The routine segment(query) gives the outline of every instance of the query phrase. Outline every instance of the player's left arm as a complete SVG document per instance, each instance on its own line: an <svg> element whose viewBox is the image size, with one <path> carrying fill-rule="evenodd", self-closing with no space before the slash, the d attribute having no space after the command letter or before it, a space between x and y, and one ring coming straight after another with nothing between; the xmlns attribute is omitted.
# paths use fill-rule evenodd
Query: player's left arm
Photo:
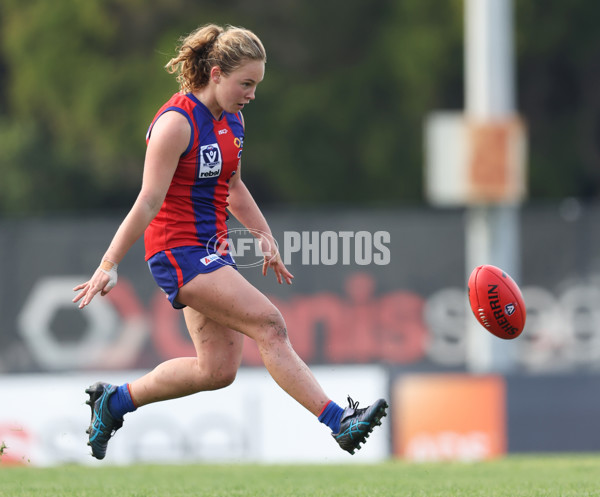
<svg viewBox="0 0 600 497"><path fill-rule="evenodd" d="M282 260L270 228L265 218L249 190L241 178L241 163L236 173L231 178L229 182L229 205L228 209L230 213L256 237L258 238L264 255L264 259L262 273L266 275L269 267L272 268L280 284L285 280L288 285L292 283L293 276L287 269Z"/></svg>

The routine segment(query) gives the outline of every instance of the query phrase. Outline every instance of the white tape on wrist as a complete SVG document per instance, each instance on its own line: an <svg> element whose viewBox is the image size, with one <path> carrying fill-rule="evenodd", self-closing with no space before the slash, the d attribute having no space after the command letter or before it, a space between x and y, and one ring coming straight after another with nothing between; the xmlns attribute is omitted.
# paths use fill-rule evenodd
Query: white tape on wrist
<svg viewBox="0 0 600 497"><path fill-rule="evenodd" d="M100 266L101 271L109 276L109 281L103 289L107 291L111 289L116 285L118 278L117 272L118 264L112 262L108 260L103 260Z"/></svg>

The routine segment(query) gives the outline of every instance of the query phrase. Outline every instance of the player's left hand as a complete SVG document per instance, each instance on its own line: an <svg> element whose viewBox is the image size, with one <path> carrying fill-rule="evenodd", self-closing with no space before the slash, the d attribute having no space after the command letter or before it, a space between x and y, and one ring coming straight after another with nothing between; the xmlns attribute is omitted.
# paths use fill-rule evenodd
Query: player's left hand
<svg viewBox="0 0 600 497"><path fill-rule="evenodd" d="M278 283L282 284L284 279L287 284L291 284L294 277L286 268L281 258L276 241L270 233L256 231L260 233L259 242L260 249L264 257L262 272L263 276L266 276L270 266L272 268L276 276Z"/></svg>
<svg viewBox="0 0 600 497"><path fill-rule="evenodd" d="M278 251L277 250L274 254L265 252L262 272L265 277L270 266L272 268L276 276L278 283L282 284L284 280L288 284L292 284L292 279L295 277L289 272L284 264Z"/></svg>

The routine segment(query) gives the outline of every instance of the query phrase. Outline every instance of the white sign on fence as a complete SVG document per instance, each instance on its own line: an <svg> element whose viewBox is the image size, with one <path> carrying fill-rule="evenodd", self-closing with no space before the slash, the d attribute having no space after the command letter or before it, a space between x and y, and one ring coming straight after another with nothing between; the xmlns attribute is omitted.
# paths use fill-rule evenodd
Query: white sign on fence
<svg viewBox="0 0 600 497"><path fill-rule="evenodd" d="M106 458L101 462L91 457L85 432L90 420L90 410L86 403L85 387L99 380L120 384L135 379L144 372L134 371L116 373L57 375L16 375L0 376L0 441L6 444L2 462L46 466L66 463L93 464L126 464L142 462L192 463L197 462L262 462L266 463L323 462L348 462L363 463L386 459L390 453L389 423L385 422L371 436L363 449L351 456L340 449L330 435L330 430L280 389L264 369L241 369L234 384L225 389L145 406L137 411L126 415L124 425L110 442ZM365 406L388 393L389 378L385 369L375 366L314 367L315 374L328 394L340 405L344 405L348 394Z"/></svg>

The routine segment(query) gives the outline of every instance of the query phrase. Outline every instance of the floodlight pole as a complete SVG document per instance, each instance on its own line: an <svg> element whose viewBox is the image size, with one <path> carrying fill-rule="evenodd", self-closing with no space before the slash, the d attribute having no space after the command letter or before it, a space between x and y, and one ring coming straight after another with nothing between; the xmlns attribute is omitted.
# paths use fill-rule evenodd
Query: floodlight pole
<svg viewBox="0 0 600 497"><path fill-rule="evenodd" d="M512 0L465 0L465 117L470 120L483 122L515 116L515 92L513 50L513 9ZM519 282L520 272L519 205L515 204L469 206L466 210L465 217L466 268L468 277L473 268L482 264L492 264L501 268ZM467 319L466 363L469 370L478 373L508 371L514 361L509 344L504 342L488 333L473 319Z"/></svg>

